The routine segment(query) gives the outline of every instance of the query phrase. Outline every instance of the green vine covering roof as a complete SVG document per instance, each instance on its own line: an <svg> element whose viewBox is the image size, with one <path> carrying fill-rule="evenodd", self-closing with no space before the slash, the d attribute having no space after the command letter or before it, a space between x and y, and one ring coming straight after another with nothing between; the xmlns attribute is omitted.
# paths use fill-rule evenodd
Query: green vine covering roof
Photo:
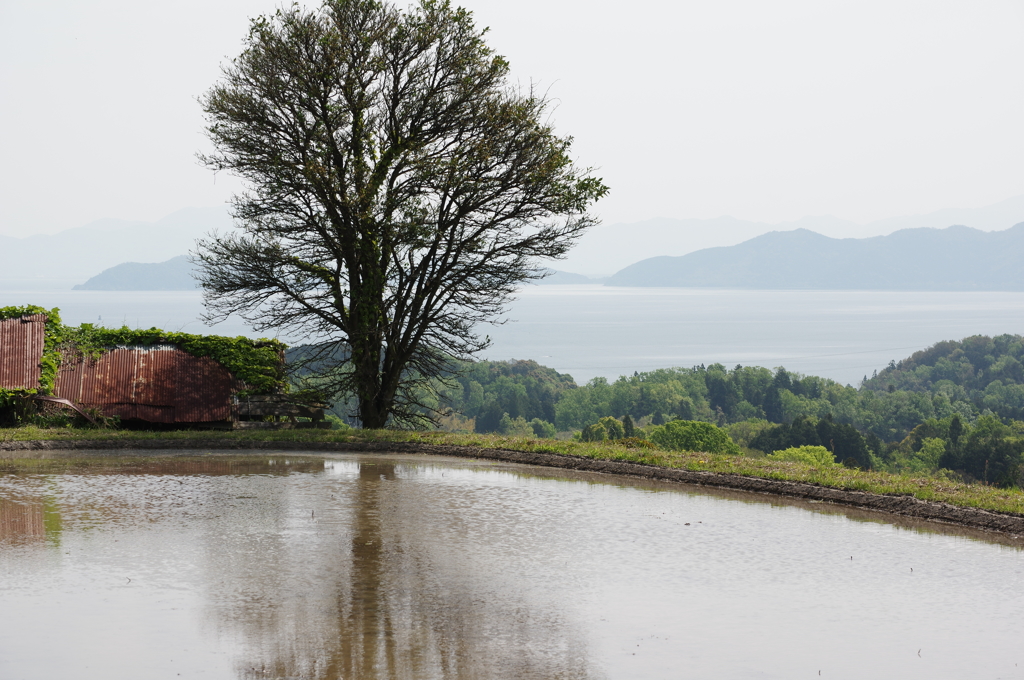
<svg viewBox="0 0 1024 680"><path fill-rule="evenodd" d="M169 332L154 328L142 330L125 327L112 329L83 324L77 327L64 326L61 322L58 309L47 310L42 307L30 306L0 308L0 320L43 314L47 316L39 392L52 394L63 350L73 349L84 355L96 357L113 347L129 345L172 345L193 356L212 358L248 386L248 392L256 394L283 391L288 388L283 365L283 352L288 346L279 341L267 339L254 340L244 337L230 337Z"/></svg>

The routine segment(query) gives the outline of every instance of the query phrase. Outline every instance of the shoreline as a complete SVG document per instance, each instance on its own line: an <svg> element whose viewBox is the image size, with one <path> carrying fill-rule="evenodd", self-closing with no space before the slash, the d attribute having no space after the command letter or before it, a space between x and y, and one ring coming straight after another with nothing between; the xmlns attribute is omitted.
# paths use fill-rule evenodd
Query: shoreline
<svg viewBox="0 0 1024 680"><path fill-rule="evenodd" d="M326 453L406 453L482 459L674 482L829 503L892 515L936 522L1018 536L1024 535L1024 516L919 499L905 495L891 495L841 489L804 482L776 480L744 475L671 468L635 462L596 459L570 455L462 445L430 444L415 442L335 442L207 439L185 439L95 440L37 440L0 442L0 454L26 452L91 450L114 451L136 450L143 454L148 451L205 449L211 451L252 450L287 450ZM0 458L15 458L9 454Z"/></svg>

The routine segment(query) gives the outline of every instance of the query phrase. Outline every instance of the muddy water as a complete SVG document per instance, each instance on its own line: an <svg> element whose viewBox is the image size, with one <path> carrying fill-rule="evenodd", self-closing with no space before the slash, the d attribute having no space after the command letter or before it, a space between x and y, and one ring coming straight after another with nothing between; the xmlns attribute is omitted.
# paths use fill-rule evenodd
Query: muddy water
<svg viewBox="0 0 1024 680"><path fill-rule="evenodd" d="M896 525L872 515L741 495L544 469L413 456L291 456L159 458L78 468L0 474L0 679L273 678L1024 678L1024 552L1015 542L928 526Z"/></svg>

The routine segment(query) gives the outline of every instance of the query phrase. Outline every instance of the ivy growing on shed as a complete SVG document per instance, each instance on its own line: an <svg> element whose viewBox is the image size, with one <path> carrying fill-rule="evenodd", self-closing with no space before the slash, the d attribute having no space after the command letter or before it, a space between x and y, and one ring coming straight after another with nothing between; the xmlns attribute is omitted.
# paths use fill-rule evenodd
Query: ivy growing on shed
<svg viewBox="0 0 1024 680"><path fill-rule="evenodd" d="M15 396L36 393L51 394L55 388L57 372L61 361L61 349L60 344L66 327L62 324L59 314L59 309L55 308L50 310L35 305L11 306L0 308L0 321L20 318L41 314L46 316L44 332L44 347L40 363L41 371L38 389L7 390L0 388L0 406L7 406Z"/></svg>
<svg viewBox="0 0 1024 680"><path fill-rule="evenodd" d="M262 394L288 391L288 383L284 369L284 353L288 346L277 340L265 339L255 340L241 336L231 337L170 332L159 329L103 328L88 323L72 328L61 323L58 309L47 310L40 307L29 306L0 308L0 320L43 314L47 316L40 383L37 390L0 390L0 405L7 403L12 396L36 393L52 395L61 360L65 352L75 352L82 356L95 359L114 348L128 346L172 345L194 357L209 357L218 363L247 385L246 394Z"/></svg>

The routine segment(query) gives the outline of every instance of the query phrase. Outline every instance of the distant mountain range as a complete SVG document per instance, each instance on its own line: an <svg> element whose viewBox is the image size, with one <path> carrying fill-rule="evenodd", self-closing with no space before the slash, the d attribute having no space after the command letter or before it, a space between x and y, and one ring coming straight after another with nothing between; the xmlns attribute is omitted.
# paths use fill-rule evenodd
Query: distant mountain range
<svg viewBox="0 0 1024 680"><path fill-rule="evenodd" d="M907 227L943 228L956 223L968 225L976 235L1024 222L1024 195L982 208L940 211L927 215L893 218L862 225L832 217L807 217L797 221L775 225L726 217L702 220L655 219L631 224L601 225L588 232L565 260L557 261L560 270L540 283L545 284L606 282L616 285L686 285L717 286L741 284L722 282L726 270L698 275L695 262L713 262L712 250L756 241L770 231L777 233L815 232L822 243L883 234ZM161 286L163 290L193 288L193 283L165 266L167 258L193 250L196 239L214 230L224 232L234 228L226 207L184 209L154 223L106 219L60 233L19 238L0 236L0 290L45 286L62 290L122 263L156 262L153 274L138 273L138 283L129 285L129 269L119 270L120 283L109 277L82 286ZM995 273L982 264L971 270L984 278L971 279L954 260L975 258L974 251L933 255L949 269L939 277L945 282L956 278L960 283L927 283L927 271L917 274L893 270L884 248L855 272L827 271L828 280L858 282L835 285L864 287L956 285L963 289L1012 285L994 282ZM789 274L772 271L769 285L753 260L748 271L737 271L727 277L749 280L743 287L785 286L818 287L810 273L823 258L847 269L854 265L822 244L820 252L800 242L814 262L790 259L786 261L807 271ZM705 252L683 268L693 272L680 275L668 261L699 252ZM873 266L879 278L870 286L864 284ZM872 252L874 240L861 238L865 252ZM937 248L962 246L944 241ZM963 247L975 248L969 237ZM614 281L604 279L617 270ZM731 258L748 250L732 251Z"/></svg>
<svg viewBox="0 0 1024 680"><path fill-rule="evenodd" d="M605 283L610 286L775 289L1010 291L1024 290L1024 222L1004 231L986 232L962 226L939 229L907 229L885 236L862 239L835 239L803 229L764 234L735 246L710 248L678 257L662 256L644 259L621 270L610 278L600 280L553 269L540 285ZM161 263L124 263L107 269L74 288L82 290L193 290L196 286L187 257L183 255Z"/></svg>
<svg viewBox="0 0 1024 680"><path fill-rule="evenodd" d="M160 263L142 263L130 262L120 264L105 270L82 284L73 286L73 290L140 291L175 290L193 290L198 285L191 275L193 268L185 254Z"/></svg>
<svg viewBox="0 0 1024 680"><path fill-rule="evenodd" d="M560 269L593 277L605 277L638 261L658 255L679 256L709 248L735 245L768 232L804 229L834 238L862 238L890 234L898 230L914 228L931 228L940 229L954 225L964 225L985 231L1004 230L1024 220L1024 194L986 207L967 209L947 209L923 215L897 217L861 224L829 216L813 216L794 221L775 224L742 220L726 216L709 219L677 219L661 218L627 224L600 225L590 230L558 265Z"/></svg>
<svg viewBox="0 0 1024 680"><path fill-rule="evenodd" d="M606 281L609 286L744 288L751 289L828 289L950 291L1024 291L1024 226L1024 222L1004 231L988 232L957 225L944 229L905 229L886 236L861 239L835 239L803 229L765 234L733 246L706 249L678 257L661 256L646 259L624 268Z"/></svg>

